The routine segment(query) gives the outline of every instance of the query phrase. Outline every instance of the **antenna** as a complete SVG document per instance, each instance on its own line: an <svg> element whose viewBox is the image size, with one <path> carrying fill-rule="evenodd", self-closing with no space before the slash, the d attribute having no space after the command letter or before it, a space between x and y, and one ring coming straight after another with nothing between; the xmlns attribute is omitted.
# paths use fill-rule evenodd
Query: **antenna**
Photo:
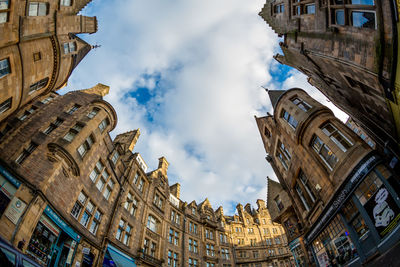
<svg viewBox="0 0 400 267"><path fill-rule="evenodd" d="M95 46L94 44L92 47L92 49L96 49L101 47L101 45L98 45L97 42Z"/></svg>
<svg viewBox="0 0 400 267"><path fill-rule="evenodd" d="M268 93L269 89L263 86L259 86L264 89L265 89Z"/></svg>

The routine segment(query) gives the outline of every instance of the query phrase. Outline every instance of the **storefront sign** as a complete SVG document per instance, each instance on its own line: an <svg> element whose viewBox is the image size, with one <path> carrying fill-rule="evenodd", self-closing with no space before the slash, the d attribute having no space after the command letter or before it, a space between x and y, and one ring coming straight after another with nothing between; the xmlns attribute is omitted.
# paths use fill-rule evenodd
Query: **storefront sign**
<svg viewBox="0 0 400 267"><path fill-rule="evenodd" d="M4 214L12 223L17 224L18 221L26 207L26 205L23 201L16 197L13 197Z"/></svg>
<svg viewBox="0 0 400 267"><path fill-rule="evenodd" d="M10 174L4 167L0 165L0 174L2 175L10 182L15 186L16 186L18 189L21 184L21 182L14 178L13 175Z"/></svg>
<svg viewBox="0 0 400 267"><path fill-rule="evenodd" d="M82 253L86 255L90 253L90 248L87 247L83 247L82 252Z"/></svg>
<svg viewBox="0 0 400 267"><path fill-rule="evenodd" d="M382 185L369 200L365 203L364 207L371 219L374 223L374 225L381 237L383 237L392 231L398 223L400 219L400 210L393 198L384 185Z"/></svg>
<svg viewBox="0 0 400 267"><path fill-rule="evenodd" d="M79 235L70 227L52 210L48 205L43 212L52 220L66 233L75 240L79 242L81 238L81 236Z"/></svg>
<svg viewBox="0 0 400 267"><path fill-rule="evenodd" d="M328 208L318 220L316 224L312 226L313 229L306 235L305 240L309 245L312 241L322 229L331 219L337 212L351 194L355 189L360 180L364 178L371 170L375 165L379 159L377 155L369 155L363 159L351 173L345 181L349 181L337 191L337 195L327 206Z"/></svg>

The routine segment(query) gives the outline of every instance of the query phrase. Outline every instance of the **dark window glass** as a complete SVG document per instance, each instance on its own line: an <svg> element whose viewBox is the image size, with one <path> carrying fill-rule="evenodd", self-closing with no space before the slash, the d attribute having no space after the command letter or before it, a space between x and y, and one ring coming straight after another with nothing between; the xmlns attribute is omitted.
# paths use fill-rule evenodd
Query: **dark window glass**
<svg viewBox="0 0 400 267"><path fill-rule="evenodd" d="M10 67L9 60L7 59L2 59L4 60L0 60L0 78L10 73L11 72Z"/></svg>
<svg viewBox="0 0 400 267"><path fill-rule="evenodd" d="M306 13L309 14L315 14L315 5L313 4L311 5L307 5L306 8Z"/></svg>
<svg viewBox="0 0 400 267"><path fill-rule="evenodd" d="M340 25L345 25L345 17L344 10L336 10L335 13L335 24Z"/></svg>
<svg viewBox="0 0 400 267"><path fill-rule="evenodd" d="M376 28L375 21L375 13L373 12L358 11L354 11L352 12L351 13L351 18L352 26L356 27L365 28L369 28L374 29Z"/></svg>

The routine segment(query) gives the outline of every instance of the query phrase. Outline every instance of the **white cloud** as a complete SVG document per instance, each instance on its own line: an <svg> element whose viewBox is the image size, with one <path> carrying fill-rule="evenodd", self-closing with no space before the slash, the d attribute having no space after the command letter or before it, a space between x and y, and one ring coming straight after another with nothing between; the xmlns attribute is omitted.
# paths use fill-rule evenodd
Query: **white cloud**
<svg viewBox="0 0 400 267"><path fill-rule="evenodd" d="M261 116L271 109L266 92L259 86L266 84L272 88L278 87L271 79L270 68L277 68L277 64L272 57L278 50L278 38L258 15L265 0L242 1L238 0L167 1L161 0L114 1L111 9L109 3L94 1L82 13L88 15L96 15L99 21L99 33L83 37L93 44L97 43L103 46L91 52L73 73L67 89L88 88L99 82L111 86L110 94L104 98L115 107L118 115L118 125L113 135L140 127L142 135L135 150L141 153L150 168L157 168L157 158L165 156L170 163L169 176L170 183L181 182L181 199L190 202L195 199L198 203L208 197L214 208L223 205L226 213L233 213L232 202L250 203L254 205L257 198L266 199L266 176L275 177L272 170L264 158L265 154L254 118L255 114ZM137 87L147 86L152 90L153 96L144 106L131 96ZM294 73L283 85L288 88L295 86L310 89L298 73ZM161 75L161 85L157 85L157 79L144 79L144 75Z"/></svg>

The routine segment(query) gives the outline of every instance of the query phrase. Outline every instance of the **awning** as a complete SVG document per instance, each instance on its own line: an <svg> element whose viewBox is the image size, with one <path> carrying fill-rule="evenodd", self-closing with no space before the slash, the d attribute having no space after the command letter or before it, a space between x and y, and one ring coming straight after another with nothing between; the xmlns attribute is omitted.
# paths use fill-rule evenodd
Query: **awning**
<svg viewBox="0 0 400 267"><path fill-rule="evenodd" d="M127 267L136 267L135 261L133 258L126 254L109 244L107 248L107 252L105 257L104 259L103 266L108 266Z"/></svg>

